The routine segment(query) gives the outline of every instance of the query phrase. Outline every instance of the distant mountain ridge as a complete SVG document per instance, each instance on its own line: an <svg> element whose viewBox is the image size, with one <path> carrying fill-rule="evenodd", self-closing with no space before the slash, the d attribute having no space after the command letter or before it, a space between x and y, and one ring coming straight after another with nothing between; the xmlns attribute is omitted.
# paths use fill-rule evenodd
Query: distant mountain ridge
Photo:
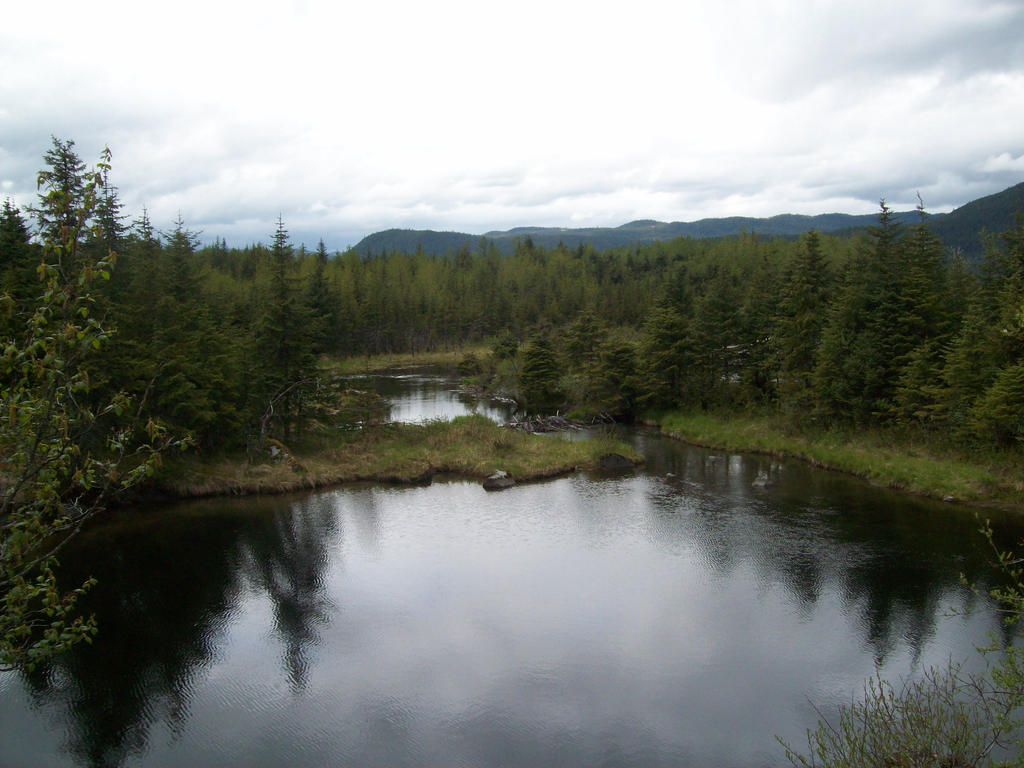
<svg viewBox="0 0 1024 768"><path fill-rule="evenodd" d="M378 255L384 252L402 251L412 253L421 248L428 254L443 254L474 246L483 238L494 242L501 251L511 251L518 240L529 237L534 244L550 248L562 243L569 248L588 243L598 250L630 245L640 245L679 237L710 238L733 236L745 232L768 236L796 237L811 229L826 233L848 233L877 223L877 214L860 215L829 213L817 215L782 214L766 218L739 217L707 218L691 222L662 222L651 220L638 220L615 227L571 228L541 227L518 227L504 231L492 231L479 235L457 232L440 232L429 230L390 229L364 237L353 249L364 255ZM982 252L981 231L998 233L1011 228L1015 213L1024 212L1024 181L1001 192L972 201L947 214L933 214L928 218L931 228L947 247L960 249L970 258ZM896 212L896 219L906 223L917 222L917 211Z"/></svg>

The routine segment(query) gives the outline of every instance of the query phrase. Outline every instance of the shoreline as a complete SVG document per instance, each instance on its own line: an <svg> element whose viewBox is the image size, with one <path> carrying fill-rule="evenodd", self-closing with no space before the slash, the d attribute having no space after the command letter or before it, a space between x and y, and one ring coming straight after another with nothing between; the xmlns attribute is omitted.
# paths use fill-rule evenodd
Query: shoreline
<svg viewBox="0 0 1024 768"><path fill-rule="evenodd" d="M609 438L597 437L582 441L557 440L523 433L500 426L482 416L465 416L450 420L417 425L383 425L344 435L318 436L298 443L275 459L251 463L244 455L212 457L183 456L168 462L167 470L142 495L170 501L222 496L286 494L360 482L405 485L428 485L436 478L457 478L482 481L500 469L508 473L517 484L543 481L581 471L599 471L601 458L613 453L626 457L635 467L643 460L630 445Z"/></svg>
<svg viewBox="0 0 1024 768"><path fill-rule="evenodd" d="M414 487L431 485L435 480L463 480L483 482L491 473L471 472L442 465L430 465L420 474L410 475L384 470L380 473L360 474L321 474L290 480L253 477L242 479L198 471L185 482L158 482L142 499L151 498L169 502L232 496L283 495L361 483ZM583 464L561 465L514 477L516 484L527 484L567 476L580 471L593 471L599 468L595 461Z"/></svg>
<svg viewBox="0 0 1024 768"><path fill-rule="evenodd" d="M982 462L961 457L937 456L926 446L902 441L891 435L866 432L851 435L840 432L813 434L790 432L768 418L747 416L720 417L711 415L669 412L647 422L669 437L703 448L765 455L802 461L816 468L852 475L876 485L900 492L954 504L962 504L1020 514L1024 512L1024 484L1017 457L1007 456L1000 462Z"/></svg>

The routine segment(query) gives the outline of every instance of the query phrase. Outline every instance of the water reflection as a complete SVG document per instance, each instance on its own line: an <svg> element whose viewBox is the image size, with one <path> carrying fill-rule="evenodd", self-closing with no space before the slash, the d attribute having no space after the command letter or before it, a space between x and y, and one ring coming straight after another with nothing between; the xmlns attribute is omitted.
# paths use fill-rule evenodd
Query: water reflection
<svg viewBox="0 0 1024 768"><path fill-rule="evenodd" d="M81 645L52 664L43 667L25 681L37 706L60 707L65 731L64 747L78 765L116 766L145 751L150 725L159 720L178 736L185 731L190 703L200 671L215 661L222 636L238 594L237 539L244 526L240 518L212 517L198 521L176 518L161 526L157 536L138 535L140 526L117 526L83 535L64 556L62 573L69 583L79 583L91 572L100 582L83 602L86 610L96 613L102 627L101 639L93 645Z"/></svg>
<svg viewBox="0 0 1024 768"><path fill-rule="evenodd" d="M38 708L61 708L65 735L63 746L77 765L118 766L146 753L150 728L159 723L176 739L185 732L192 696L204 683L204 673L220 660L227 628L252 588L265 592L274 607L273 630L284 646L281 662L293 691L301 691L308 677L308 646L315 645L333 607L323 585L329 547L338 534L337 520L329 503L314 497L289 505L252 501L242 510L237 505L193 504L186 513L121 521L83 535L63 559L63 575L71 583L80 582L88 572L98 577L99 585L86 599L84 609L96 613L102 632L95 645L81 645L24 680Z"/></svg>
<svg viewBox="0 0 1024 768"><path fill-rule="evenodd" d="M320 631L327 623L335 607L325 589L325 570L328 564L328 550L339 533L338 523L328 497L318 496L299 501L286 508L276 509L270 516L269 525L251 530L240 541L243 557L243 571L256 589L264 591L272 601L274 613L274 630L284 645L283 662L293 692L300 692L305 688L309 671L308 647L320 643Z"/></svg>
<svg viewBox="0 0 1024 768"><path fill-rule="evenodd" d="M364 389L371 389L381 395L390 405L389 419L394 422L419 423L431 420L448 420L462 415L479 414L502 424L512 419L514 404L480 398L461 389L457 377L440 378L436 374L428 372L412 372L403 374L371 375L352 376L347 379L349 387Z"/></svg>
<svg viewBox="0 0 1024 768"><path fill-rule="evenodd" d="M773 734L797 740L817 716L807 699L824 709L849 699L876 666L895 677L968 653L1000 624L991 607L960 585L960 572L984 585L991 573L972 517L944 505L917 502L797 464L703 452L641 432L635 438L649 460L643 472L614 478L573 477L489 495L472 483L442 483L423 488L354 487L298 498L226 500L130 515L89 532L63 558L69 584L94 573L101 582L87 603L99 618L102 635L26 679L0 682L0 741L5 763L32 765L234 764L781 765ZM979 611L968 618L947 615L977 602ZM14 755L14 735L34 734ZM1015 538L1021 530L1006 523L1002 534Z"/></svg>
<svg viewBox="0 0 1024 768"><path fill-rule="evenodd" d="M782 580L805 618L813 612L827 584L837 584L845 613L854 616L877 665L883 665L894 648L906 644L916 657L934 632L936 622L952 604L973 608L976 596L960 582L962 573L969 583L994 577L978 531L978 522L971 514L944 504L897 495L841 475L816 471L803 464L756 457L722 456L700 451L656 450L651 446L664 438L647 435L650 469L661 478L661 488L652 493L652 502L661 509L689 515L694 535L701 542L710 566L725 575L740 563L755 563L763 581ZM1013 542L1020 529L1012 520L1001 519L1003 540ZM724 492L730 499L730 508L723 515L719 498Z"/></svg>

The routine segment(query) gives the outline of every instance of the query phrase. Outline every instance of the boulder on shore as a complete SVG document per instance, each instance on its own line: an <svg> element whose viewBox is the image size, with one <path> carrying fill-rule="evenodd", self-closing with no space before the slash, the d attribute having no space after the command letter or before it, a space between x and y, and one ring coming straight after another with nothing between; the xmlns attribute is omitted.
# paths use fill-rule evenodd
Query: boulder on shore
<svg viewBox="0 0 1024 768"><path fill-rule="evenodd" d="M490 491L503 490L511 487L516 484L514 479L506 472L502 470L497 470L483 481L483 489Z"/></svg>

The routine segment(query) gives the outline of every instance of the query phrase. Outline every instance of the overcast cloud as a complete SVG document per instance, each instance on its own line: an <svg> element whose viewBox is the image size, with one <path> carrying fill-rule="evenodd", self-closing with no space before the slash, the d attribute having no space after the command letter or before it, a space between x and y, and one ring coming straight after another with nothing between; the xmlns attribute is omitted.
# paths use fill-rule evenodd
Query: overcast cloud
<svg viewBox="0 0 1024 768"><path fill-rule="evenodd" d="M50 136L73 139L83 159L93 162L105 144L113 150L113 178L132 217L145 206L157 228L167 228L180 212L189 227L238 245L269 238L279 213L295 239L341 248L380 228L409 227L481 232L524 225L614 226L639 218L686 221L710 216L874 211L881 197L897 208L911 208L919 191L930 210L944 211L1024 180L1024 3L989 0L764 0L607 3L521 0L513 5L459 0L347 2L60 2L5 7L0 45L0 195L28 205Z"/></svg>

